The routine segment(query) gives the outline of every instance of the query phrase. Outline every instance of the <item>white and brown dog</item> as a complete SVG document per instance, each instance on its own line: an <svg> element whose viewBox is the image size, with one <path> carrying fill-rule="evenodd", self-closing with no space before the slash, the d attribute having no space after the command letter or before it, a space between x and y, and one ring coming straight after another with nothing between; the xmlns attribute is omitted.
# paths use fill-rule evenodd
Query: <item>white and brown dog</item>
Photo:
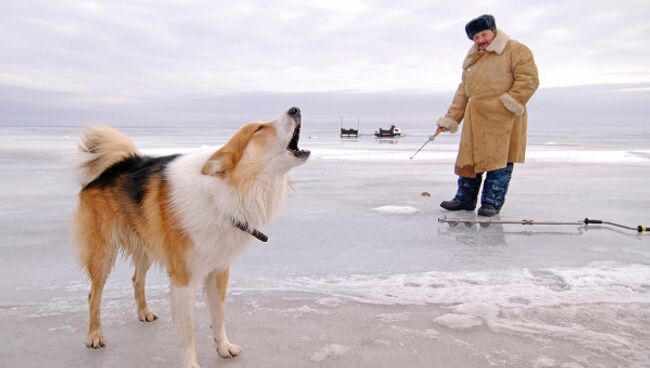
<svg viewBox="0 0 650 368"><path fill-rule="evenodd" d="M224 322L224 307L230 264L251 242L254 236L265 242L267 237L255 228L268 222L284 198L288 185L288 171L306 161L311 152L297 148L302 118L300 110L294 106L272 122L246 124L222 147L216 151L184 155L176 155L152 158L140 154L130 139L120 132L105 126L94 126L87 129L80 145L82 159L79 204L73 220L73 235L79 251L80 260L92 283L89 295L89 329L85 345L95 349L106 345L100 322L100 307L103 288L120 250L132 258L135 268L132 279L139 320L149 322L158 318L148 309L144 290L145 276L153 261L164 267L170 277L172 318L182 345L181 367L198 367L195 345L192 314L197 284L203 283L211 319L215 346L220 356L226 358L238 355L242 349L228 340Z"/></svg>

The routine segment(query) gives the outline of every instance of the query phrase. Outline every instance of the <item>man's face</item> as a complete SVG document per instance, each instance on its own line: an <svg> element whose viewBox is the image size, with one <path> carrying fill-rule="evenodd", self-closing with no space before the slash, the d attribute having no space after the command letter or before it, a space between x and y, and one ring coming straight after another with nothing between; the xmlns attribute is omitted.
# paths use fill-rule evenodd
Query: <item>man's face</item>
<svg viewBox="0 0 650 368"><path fill-rule="evenodd" d="M496 34L495 31L491 30L485 30L475 34L473 38L473 41L479 51L481 51L485 50L490 43L491 43L494 38Z"/></svg>

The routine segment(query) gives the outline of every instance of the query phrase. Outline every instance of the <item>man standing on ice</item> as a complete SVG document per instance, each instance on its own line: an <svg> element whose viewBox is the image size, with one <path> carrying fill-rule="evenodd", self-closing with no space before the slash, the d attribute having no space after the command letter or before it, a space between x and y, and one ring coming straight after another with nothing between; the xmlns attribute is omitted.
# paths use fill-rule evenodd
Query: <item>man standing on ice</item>
<svg viewBox="0 0 650 368"><path fill-rule="evenodd" d="M478 211L478 216L493 216L498 214L504 203L514 163L523 163L525 158L527 123L526 104L538 87L539 83L537 70L532 53L524 44L511 39L502 31L497 29L494 17L486 14L470 21L465 27L466 34L473 43L463 63L462 79L446 115L436 121L439 130L455 133L461 121L464 121L459 150L455 165L455 173L459 176L457 193L452 200L441 202L441 207L451 211L475 209L483 173L487 171L481 198L481 206Z"/></svg>

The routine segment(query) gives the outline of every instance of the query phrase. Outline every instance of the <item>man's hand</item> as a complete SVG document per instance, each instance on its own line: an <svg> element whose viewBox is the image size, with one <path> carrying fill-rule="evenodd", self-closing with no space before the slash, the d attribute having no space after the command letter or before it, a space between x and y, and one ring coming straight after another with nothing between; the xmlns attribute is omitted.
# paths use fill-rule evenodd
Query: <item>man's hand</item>
<svg viewBox="0 0 650 368"><path fill-rule="evenodd" d="M445 131L448 131L448 129L440 126L438 126L434 134L429 136L429 141L433 141L439 134Z"/></svg>
<svg viewBox="0 0 650 368"><path fill-rule="evenodd" d="M436 133L442 132L442 131L454 133L458 130L459 123L454 121L451 119L447 117L441 117L436 121L436 125L438 126Z"/></svg>

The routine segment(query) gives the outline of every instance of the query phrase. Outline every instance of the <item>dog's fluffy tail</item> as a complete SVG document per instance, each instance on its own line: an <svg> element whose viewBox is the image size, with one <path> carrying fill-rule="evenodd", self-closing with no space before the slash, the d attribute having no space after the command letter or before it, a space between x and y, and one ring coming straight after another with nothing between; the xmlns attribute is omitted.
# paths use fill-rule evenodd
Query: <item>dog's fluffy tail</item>
<svg viewBox="0 0 650 368"><path fill-rule="evenodd" d="M79 180L81 185L85 186L99 176L112 165L129 157L140 154L139 153L133 142L123 133L113 128L103 125L93 125L86 128L82 136L79 146Z"/></svg>

